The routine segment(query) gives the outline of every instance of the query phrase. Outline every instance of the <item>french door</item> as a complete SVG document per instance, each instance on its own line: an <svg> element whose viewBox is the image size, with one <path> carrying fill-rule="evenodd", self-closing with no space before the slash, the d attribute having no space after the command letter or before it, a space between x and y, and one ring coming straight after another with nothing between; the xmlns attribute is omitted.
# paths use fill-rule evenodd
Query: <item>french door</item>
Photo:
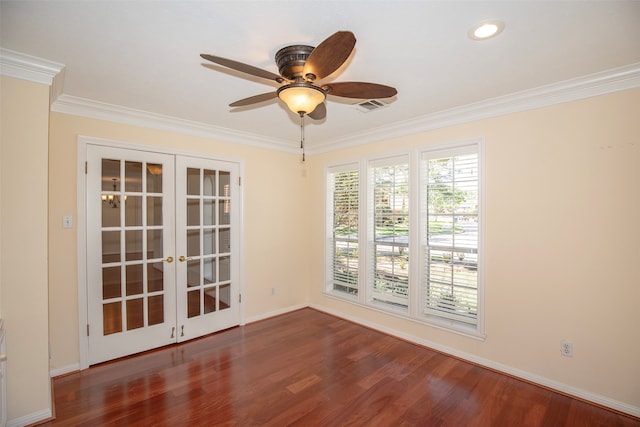
<svg viewBox="0 0 640 427"><path fill-rule="evenodd" d="M193 338L240 324L239 295L239 164L214 160L95 145L87 145L86 187L87 215L87 291L89 363L93 364Z"/></svg>
<svg viewBox="0 0 640 427"><path fill-rule="evenodd" d="M239 324L239 288L238 284L239 268L239 240L238 225L239 221L238 196L238 176L237 165L205 159L177 156L176 194L179 207L176 211L177 238L176 247L178 257L177 268L178 286L177 317L179 321L178 341L193 338Z"/></svg>

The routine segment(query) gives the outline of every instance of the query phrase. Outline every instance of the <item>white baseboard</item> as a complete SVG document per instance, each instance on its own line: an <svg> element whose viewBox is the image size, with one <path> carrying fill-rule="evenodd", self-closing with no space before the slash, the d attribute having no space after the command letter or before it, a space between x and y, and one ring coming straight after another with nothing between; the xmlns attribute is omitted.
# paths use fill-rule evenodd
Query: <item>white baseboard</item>
<svg viewBox="0 0 640 427"><path fill-rule="evenodd" d="M77 364L72 364L64 367L52 369L50 371L50 378L54 378L58 376L65 375L70 373L75 372L80 370L80 366L79 363L75 363Z"/></svg>
<svg viewBox="0 0 640 427"><path fill-rule="evenodd" d="M309 304L300 304L298 305L292 306L277 310L255 316L250 317L246 319L244 324L248 324L280 315L284 314L304 308L309 307Z"/></svg>
<svg viewBox="0 0 640 427"><path fill-rule="evenodd" d="M8 421L6 425L8 427L21 427L36 423L42 421L46 420L52 417L52 410L49 408L30 414L14 419Z"/></svg>
<svg viewBox="0 0 640 427"><path fill-rule="evenodd" d="M577 398L627 414L640 418L640 407L635 406L577 388L534 374L509 366L505 365L448 347L378 324L365 321L359 318L322 306L311 304L309 307L328 314L343 318L352 322L402 339L470 362L484 367L510 375Z"/></svg>

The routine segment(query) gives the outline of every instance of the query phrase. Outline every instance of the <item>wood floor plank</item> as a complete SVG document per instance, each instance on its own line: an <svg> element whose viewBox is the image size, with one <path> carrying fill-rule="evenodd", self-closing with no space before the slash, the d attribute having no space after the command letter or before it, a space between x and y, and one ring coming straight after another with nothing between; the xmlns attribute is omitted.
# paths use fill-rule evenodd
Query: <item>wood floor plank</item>
<svg viewBox="0 0 640 427"><path fill-rule="evenodd" d="M55 419L41 425L49 426L398 426L640 426L640 421L480 367L311 309L305 309L215 334L203 338L92 367L86 370L54 379Z"/></svg>

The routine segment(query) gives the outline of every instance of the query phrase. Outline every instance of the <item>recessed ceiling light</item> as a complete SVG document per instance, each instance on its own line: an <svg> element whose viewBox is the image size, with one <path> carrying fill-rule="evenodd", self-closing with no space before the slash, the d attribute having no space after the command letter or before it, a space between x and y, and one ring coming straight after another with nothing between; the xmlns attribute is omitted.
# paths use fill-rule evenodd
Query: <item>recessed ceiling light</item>
<svg viewBox="0 0 640 427"><path fill-rule="evenodd" d="M484 21L478 24L473 27L468 31L468 35L471 39L476 40L485 40L489 38L494 37L499 34L504 30L505 25L503 22L495 20L489 21Z"/></svg>

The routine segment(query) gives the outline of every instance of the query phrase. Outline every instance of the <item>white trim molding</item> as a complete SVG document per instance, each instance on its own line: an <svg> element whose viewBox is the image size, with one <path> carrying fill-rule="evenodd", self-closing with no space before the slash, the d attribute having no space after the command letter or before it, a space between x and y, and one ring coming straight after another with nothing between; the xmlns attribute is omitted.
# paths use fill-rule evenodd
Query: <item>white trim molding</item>
<svg viewBox="0 0 640 427"><path fill-rule="evenodd" d="M52 410L50 409L35 412L15 419L8 420L6 426L9 427L20 427L35 424L52 418Z"/></svg>
<svg viewBox="0 0 640 427"><path fill-rule="evenodd" d="M640 87L640 63L635 63L626 66L601 72L503 96L489 99L474 103L422 116L390 125L371 129L328 141L320 147L307 149L308 154L317 154L417 133L504 115L553 105Z"/></svg>
<svg viewBox="0 0 640 427"><path fill-rule="evenodd" d="M63 64L39 58L10 50L4 48L0 48L0 74L33 82L47 85L51 87L51 101L61 94L63 89L65 64Z"/></svg>
<svg viewBox="0 0 640 427"><path fill-rule="evenodd" d="M248 324L256 322L281 315L298 310L309 307L307 304L301 304L297 305L291 306L285 308L273 311L259 315L250 317L246 319L244 324Z"/></svg>
<svg viewBox="0 0 640 427"><path fill-rule="evenodd" d="M306 150L310 154L317 154L450 126L522 111L563 103L629 89L640 87L640 62L625 66L503 96L489 99L385 126L370 129L327 141L315 147L310 147ZM143 127L215 139L292 153L298 153L299 149L288 141L181 119L62 94L52 105L52 111Z"/></svg>
<svg viewBox="0 0 640 427"><path fill-rule="evenodd" d="M50 372L50 377L53 378L73 373L80 371L80 366L79 362L74 364L69 365L59 368L51 369Z"/></svg>
<svg viewBox="0 0 640 427"><path fill-rule="evenodd" d="M548 388L567 395L571 396L636 417L640 418L640 407L632 405L590 392L535 374L451 348L380 324L369 322L348 314L316 304L309 304L310 308L320 311L375 330L434 350L475 364L496 371Z"/></svg>
<svg viewBox="0 0 640 427"><path fill-rule="evenodd" d="M317 154L417 133L494 117L640 87L640 61L624 66L490 99L421 116L389 125L373 128L328 140L307 149L307 154ZM289 141L182 119L82 98L62 93L65 65L5 49L0 47L0 74L51 85L51 111L154 129L179 133L297 154L300 150Z"/></svg>
<svg viewBox="0 0 640 427"><path fill-rule="evenodd" d="M63 94L52 104L51 111L95 119L177 133L213 139L268 149L293 153L298 153L300 149L291 145L291 142L262 136L250 133L177 118L173 117L96 101Z"/></svg>
<svg viewBox="0 0 640 427"><path fill-rule="evenodd" d="M62 64L28 55L3 48L0 48L0 74L51 86L55 77L62 72L65 66Z"/></svg>

